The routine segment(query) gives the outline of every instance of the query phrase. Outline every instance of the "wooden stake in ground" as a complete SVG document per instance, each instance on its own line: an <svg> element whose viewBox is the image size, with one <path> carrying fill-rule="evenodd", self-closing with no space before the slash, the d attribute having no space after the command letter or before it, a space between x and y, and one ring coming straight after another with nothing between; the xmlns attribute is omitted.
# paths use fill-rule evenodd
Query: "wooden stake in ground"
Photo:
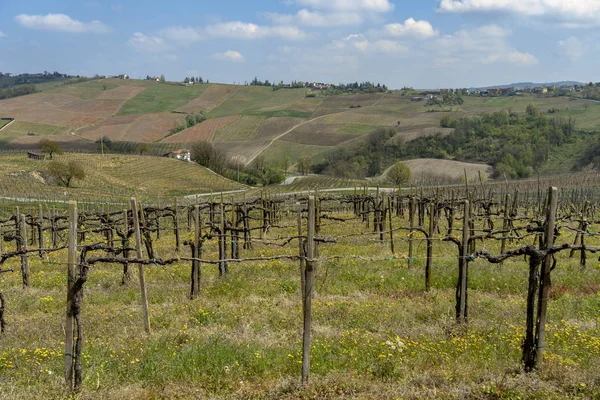
<svg viewBox="0 0 600 400"><path fill-rule="evenodd" d="M538 313L536 327L536 355L534 368L540 369L543 359L543 355L545 344L545 330L547 307L551 282L551 270L553 262L553 255L547 255L542 264L540 279L540 284L538 304ZM545 235L545 248L548 249L554 246L554 235L557 205L557 187L550 187L548 194L548 205L546 218Z"/></svg>
<svg viewBox="0 0 600 400"><path fill-rule="evenodd" d="M65 338L65 381L70 391L73 387L74 348L74 320L73 309L74 293L72 289L76 278L77 250L77 227L78 221L77 206L77 202L69 202L68 254L67 269L67 296L66 309Z"/></svg>
<svg viewBox="0 0 600 400"><path fill-rule="evenodd" d="M21 250L27 252L28 250L27 228L26 217L24 214L17 215L20 221L19 225L20 247ZM29 279L30 275L28 253L21 254L21 267L23 287L24 289L29 287Z"/></svg>
<svg viewBox="0 0 600 400"><path fill-rule="evenodd" d="M425 272L426 287L426 291L429 292L431 288L431 272L433 256L433 244L435 213L435 203L432 202L430 206L429 223L429 227L427 237L427 254Z"/></svg>
<svg viewBox="0 0 600 400"><path fill-rule="evenodd" d="M308 207L308 227L306 249L305 287L303 312L304 314L303 335L302 358L302 383L307 384L309 380L310 368L311 334L312 314L312 297L314 286L314 278L318 261L314 260L315 248L314 238L315 236L315 196L309 196Z"/></svg>
<svg viewBox="0 0 600 400"><path fill-rule="evenodd" d="M469 246L469 217L470 205L468 200L465 200L462 236L461 248L459 252L459 272L457 300L457 312L456 316L458 322L466 322L467 318L467 306L468 260L467 258Z"/></svg>
<svg viewBox="0 0 600 400"><path fill-rule="evenodd" d="M142 303L144 327L147 334L151 333L147 299L147 295L145 279L144 268L144 264L138 264L138 268ZM135 236L136 246L136 251L137 259L141 260L143 258L142 241L137 201L135 198L131 198L131 207L133 218Z"/></svg>

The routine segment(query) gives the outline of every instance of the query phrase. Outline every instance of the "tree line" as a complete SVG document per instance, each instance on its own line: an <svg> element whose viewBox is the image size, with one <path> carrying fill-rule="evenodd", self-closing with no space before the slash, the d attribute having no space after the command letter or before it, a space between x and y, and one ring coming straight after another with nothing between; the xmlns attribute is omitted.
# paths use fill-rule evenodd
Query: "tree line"
<svg viewBox="0 0 600 400"><path fill-rule="evenodd" d="M441 126L455 128L452 133L418 138L407 142L396 136L396 131L392 129L378 129L366 136L364 140L349 147L336 149L327 154L322 162L310 166L313 172L348 178L359 178L376 176L382 173L383 168L400 160L412 158L434 158L487 163L493 165L495 177L520 178L530 177L547 162L551 151L573 141L576 135L576 124L574 118L559 116L551 118L541 112L533 105L529 105L524 116L509 110L470 117L454 118L451 114L441 119ZM591 151L587 158L598 163L600 146L599 142L596 152Z"/></svg>

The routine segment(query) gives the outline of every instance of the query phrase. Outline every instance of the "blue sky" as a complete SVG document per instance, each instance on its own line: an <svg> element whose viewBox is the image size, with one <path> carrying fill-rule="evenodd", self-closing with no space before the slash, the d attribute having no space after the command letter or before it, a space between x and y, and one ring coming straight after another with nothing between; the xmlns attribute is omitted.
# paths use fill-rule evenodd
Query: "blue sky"
<svg viewBox="0 0 600 400"><path fill-rule="evenodd" d="M0 71L17 73L24 72L55 71L83 75L128 73L133 78L164 74L168 80L181 80L187 76L201 76L215 82L242 83L255 77L277 81L306 80L338 83L366 80L384 83L393 88L411 86L419 88L483 86L521 81L600 80L596 73L600 66L600 0L346 0L198 1L184 0L159 1L115 0L1 0L0 5Z"/></svg>

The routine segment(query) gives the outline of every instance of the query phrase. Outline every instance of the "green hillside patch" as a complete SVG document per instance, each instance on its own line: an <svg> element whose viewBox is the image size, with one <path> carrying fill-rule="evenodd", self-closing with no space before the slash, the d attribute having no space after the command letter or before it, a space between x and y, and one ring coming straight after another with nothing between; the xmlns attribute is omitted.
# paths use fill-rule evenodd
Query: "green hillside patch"
<svg viewBox="0 0 600 400"><path fill-rule="evenodd" d="M261 116L256 116L244 115L239 119L218 130L215 134L213 141L218 142L224 142L252 140L256 138L261 127L266 118Z"/></svg>
<svg viewBox="0 0 600 400"><path fill-rule="evenodd" d="M310 112L305 112L294 110L275 110L271 111L253 111L246 114L249 115L253 115L262 116L267 118L280 117L305 118L310 118L311 114Z"/></svg>
<svg viewBox="0 0 600 400"><path fill-rule="evenodd" d="M359 135L363 135L368 134L377 129L381 127L374 125L349 124L344 125L336 132L342 134Z"/></svg>
<svg viewBox="0 0 600 400"><path fill-rule="evenodd" d="M44 93L51 94L57 94L68 95L83 99L94 99L106 90L110 90L120 86L112 82L107 82L103 80L95 80L93 81L85 82L76 84L62 85L50 87L48 90L43 90Z"/></svg>
<svg viewBox="0 0 600 400"><path fill-rule="evenodd" d="M171 112L184 105L198 96L206 90L209 86L204 84L187 86L154 82L148 85L146 90L140 93L128 101L122 106L117 115L140 114L167 112Z"/></svg>
<svg viewBox="0 0 600 400"><path fill-rule="evenodd" d="M9 140L18 138L24 136L35 136L58 135L66 133L67 128L65 127L29 122L21 121L16 121L0 132L0 139Z"/></svg>
<svg viewBox="0 0 600 400"><path fill-rule="evenodd" d="M266 161L274 163L280 163L286 156L290 158L292 164L296 164L301 157L308 157L310 158L318 154L331 149L331 147L300 144L298 143L286 142L278 140L276 141L262 153Z"/></svg>
<svg viewBox="0 0 600 400"><path fill-rule="evenodd" d="M240 114L244 114L250 109L265 101L264 99L273 95L273 91L270 87L243 86L236 93L230 96L221 104L210 111L208 116L216 117Z"/></svg>

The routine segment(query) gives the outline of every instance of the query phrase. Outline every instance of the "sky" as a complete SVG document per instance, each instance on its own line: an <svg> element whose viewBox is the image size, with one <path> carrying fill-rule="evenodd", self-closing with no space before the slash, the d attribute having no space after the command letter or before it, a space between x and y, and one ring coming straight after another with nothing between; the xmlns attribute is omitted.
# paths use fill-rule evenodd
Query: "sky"
<svg viewBox="0 0 600 400"><path fill-rule="evenodd" d="M243 83L254 78L276 82L304 81L334 83L365 81L379 82L391 88L435 88L488 86L516 82L599 81L596 71L600 71L600 0L220 0L161 0L0 0L0 71L13 73L53 71L83 76L128 74L133 78L164 74L167 80L182 80L187 76L200 76L213 82Z"/></svg>

